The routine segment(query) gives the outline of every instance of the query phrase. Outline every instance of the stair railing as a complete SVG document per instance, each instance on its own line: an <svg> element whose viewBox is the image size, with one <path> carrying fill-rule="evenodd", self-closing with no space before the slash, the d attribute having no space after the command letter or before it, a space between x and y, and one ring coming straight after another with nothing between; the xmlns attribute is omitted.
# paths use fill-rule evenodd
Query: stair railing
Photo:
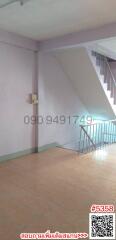
<svg viewBox="0 0 116 240"><path fill-rule="evenodd" d="M107 85L107 90L109 90L111 94L111 98L113 98L113 103L116 104L116 81L111 70L110 63L109 65L108 58L100 54L93 51L92 50L92 55L96 57L96 62L97 64L100 68L100 73L104 75L104 83L108 84Z"/></svg>
<svg viewBox="0 0 116 240"><path fill-rule="evenodd" d="M111 96L114 100L114 104L116 104L116 81L111 70L111 68L107 59L106 57L104 60L105 62L106 60L106 65L108 70L110 74L108 75L111 77L107 78L106 78L108 86L108 90L111 92Z"/></svg>
<svg viewBox="0 0 116 240"><path fill-rule="evenodd" d="M98 148L103 148L101 147L108 145L106 144L111 144L116 143L116 118L115 120L103 121L90 124L88 124L80 125L80 135L79 148L79 152L83 153L90 152L97 149Z"/></svg>

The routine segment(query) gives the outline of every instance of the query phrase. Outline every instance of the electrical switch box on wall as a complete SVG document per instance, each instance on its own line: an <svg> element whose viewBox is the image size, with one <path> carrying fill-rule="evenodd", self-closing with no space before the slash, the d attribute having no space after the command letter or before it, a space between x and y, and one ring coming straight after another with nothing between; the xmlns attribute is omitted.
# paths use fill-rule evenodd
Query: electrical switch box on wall
<svg viewBox="0 0 116 240"><path fill-rule="evenodd" d="M38 98L37 94L32 94L31 97L31 103L34 104L38 104Z"/></svg>

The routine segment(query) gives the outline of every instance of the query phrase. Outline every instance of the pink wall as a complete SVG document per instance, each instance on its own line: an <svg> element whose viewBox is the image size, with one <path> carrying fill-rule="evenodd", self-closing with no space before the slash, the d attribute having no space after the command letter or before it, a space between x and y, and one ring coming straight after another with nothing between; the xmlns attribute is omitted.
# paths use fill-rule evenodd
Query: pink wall
<svg viewBox="0 0 116 240"><path fill-rule="evenodd" d="M77 124L74 124L74 120L73 116L77 115L81 116L88 113L86 109L80 100L71 81L70 81L57 60L52 53L39 53L39 90L38 88L39 94L39 115L43 116L44 123L39 125L39 147L48 144L57 143L65 148L78 149L79 133L79 121L77 121ZM48 124L46 122L46 116L50 115L53 119L57 116L65 115L66 119L65 124L56 123ZM72 117L70 125L68 121L68 116Z"/></svg>
<svg viewBox="0 0 116 240"><path fill-rule="evenodd" d="M27 115L31 116L33 113L33 107L28 101L29 95L32 91L33 86L35 77L35 56L34 52L26 49L13 46L6 44L0 43L0 156L17 152L21 151L35 147L35 132L34 126L30 125L24 125L24 116Z"/></svg>

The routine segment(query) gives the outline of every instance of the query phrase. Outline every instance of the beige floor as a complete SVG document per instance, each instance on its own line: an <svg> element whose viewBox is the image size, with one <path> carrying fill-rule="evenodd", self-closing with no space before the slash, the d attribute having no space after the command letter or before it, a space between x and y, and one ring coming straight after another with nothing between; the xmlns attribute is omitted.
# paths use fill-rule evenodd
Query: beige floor
<svg viewBox="0 0 116 240"><path fill-rule="evenodd" d="M114 204L116 208L116 145L112 145L102 151L98 151L95 153L79 156L75 152L58 148L55 148L39 154L34 154L14 160L5 162L0 164L0 240L14 240L19 239L19 234L22 232L43 232L49 229L53 232L55 231L66 232L88 232L88 226L89 222L88 220L90 209L90 207L93 203L98 204Z"/></svg>

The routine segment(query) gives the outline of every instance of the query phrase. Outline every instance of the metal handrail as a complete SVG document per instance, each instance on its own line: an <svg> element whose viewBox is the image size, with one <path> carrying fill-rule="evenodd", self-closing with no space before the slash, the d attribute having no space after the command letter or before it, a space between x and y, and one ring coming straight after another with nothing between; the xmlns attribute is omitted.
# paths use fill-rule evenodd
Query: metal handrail
<svg viewBox="0 0 116 240"><path fill-rule="evenodd" d="M116 80L111 70L110 63L109 65L108 59L107 57L102 55L99 53L92 51L92 55L96 57L96 65L98 62L98 64L100 68L100 70L104 76L104 83L108 84L107 85L107 90L109 90L111 94L111 98L113 98L113 104L115 104L116 106Z"/></svg>
<svg viewBox="0 0 116 240"><path fill-rule="evenodd" d="M112 119L114 120L106 120L98 122L95 122L90 124L86 124L80 125L80 133L79 150L81 152L87 152L95 150L100 147L100 148L106 145L107 144L111 144L116 143L116 119Z"/></svg>
<svg viewBox="0 0 116 240"><path fill-rule="evenodd" d="M96 147L93 141L90 137L87 132L82 125L81 127L90 141L95 149Z"/></svg>
<svg viewBox="0 0 116 240"><path fill-rule="evenodd" d="M110 73L115 86L116 88L116 82L112 72L109 64L107 58L104 57L105 60L108 67Z"/></svg>

